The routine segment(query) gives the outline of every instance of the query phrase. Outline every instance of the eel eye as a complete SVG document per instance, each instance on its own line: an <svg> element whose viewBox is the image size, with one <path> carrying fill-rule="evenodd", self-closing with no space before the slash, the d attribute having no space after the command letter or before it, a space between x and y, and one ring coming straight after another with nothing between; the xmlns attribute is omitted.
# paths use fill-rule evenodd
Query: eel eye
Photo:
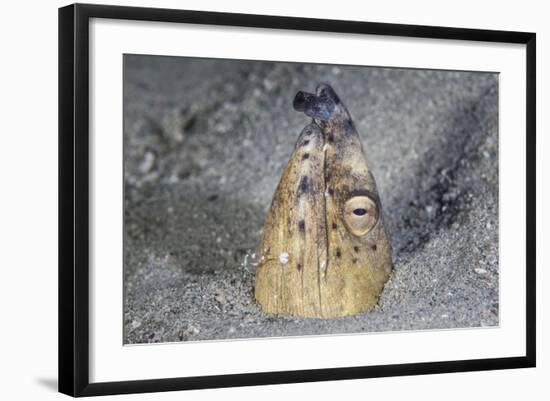
<svg viewBox="0 0 550 401"><path fill-rule="evenodd" d="M378 219L378 209L375 202L370 198L366 196L356 196L347 200L344 207L344 221L349 231L356 236L362 236L370 232L375 225Z"/></svg>

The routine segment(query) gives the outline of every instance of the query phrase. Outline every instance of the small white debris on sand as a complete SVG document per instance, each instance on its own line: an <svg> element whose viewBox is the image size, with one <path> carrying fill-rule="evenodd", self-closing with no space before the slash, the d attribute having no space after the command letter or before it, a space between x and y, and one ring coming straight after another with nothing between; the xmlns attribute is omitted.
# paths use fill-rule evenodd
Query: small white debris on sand
<svg viewBox="0 0 550 401"><path fill-rule="evenodd" d="M263 256L259 259L257 258L260 256L255 253L246 253L244 257L244 259L241 265L247 272L251 271L247 268L250 266L255 267L265 259Z"/></svg>
<svg viewBox="0 0 550 401"><path fill-rule="evenodd" d="M284 252L279 255L279 262L284 265L288 263L289 258L289 254L285 252Z"/></svg>
<svg viewBox="0 0 550 401"><path fill-rule="evenodd" d="M176 172L174 172L169 176L168 181L169 184L174 184L179 182L179 178Z"/></svg>
<svg viewBox="0 0 550 401"><path fill-rule="evenodd" d="M256 253L252 253L250 256L250 262L251 266L256 267L262 260L263 262L264 257L262 256L260 260L258 260L258 256Z"/></svg>
<svg viewBox="0 0 550 401"><path fill-rule="evenodd" d="M251 273L249 269L248 262L249 254L247 253L244 258L243 263L242 261L241 266L244 270L245 271L250 274Z"/></svg>
<svg viewBox="0 0 550 401"><path fill-rule="evenodd" d="M155 156L153 152L149 151L148 150L145 154L143 159L138 168L139 168L140 172L145 173L149 172L153 167L155 162Z"/></svg>
<svg viewBox="0 0 550 401"><path fill-rule="evenodd" d="M214 297L216 301L222 305L223 305L227 304L227 300L225 296L222 294L218 294Z"/></svg>
<svg viewBox="0 0 550 401"><path fill-rule="evenodd" d="M476 268L474 269L475 273L480 274L486 274L487 272L487 270L482 268Z"/></svg>

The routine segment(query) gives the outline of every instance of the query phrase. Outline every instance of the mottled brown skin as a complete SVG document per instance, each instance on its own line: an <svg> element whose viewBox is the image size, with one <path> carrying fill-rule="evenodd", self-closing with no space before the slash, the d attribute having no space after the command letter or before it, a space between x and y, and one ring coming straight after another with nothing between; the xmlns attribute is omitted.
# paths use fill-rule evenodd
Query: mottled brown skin
<svg viewBox="0 0 550 401"><path fill-rule="evenodd" d="M359 313L375 306L391 271L391 250L383 220L381 207L375 181L371 173L359 138L348 112L329 85L320 85L315 95L299 92L294 101L294 107L314 119L303 130L278 185L265 223L259 251L260 258L256 273L255 297L266 313L321 318L331 318Z"/></svg>

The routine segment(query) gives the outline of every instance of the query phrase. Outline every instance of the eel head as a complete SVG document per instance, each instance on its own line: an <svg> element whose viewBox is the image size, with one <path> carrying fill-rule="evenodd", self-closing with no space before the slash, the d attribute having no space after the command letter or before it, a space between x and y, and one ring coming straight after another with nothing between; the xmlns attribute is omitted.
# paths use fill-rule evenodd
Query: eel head
<svg viewBox="0 0 550 401"><path fill-rule="evenodd" d="M293 102L294 108L312 118L299 135L294 150L277 186L264 228L259 253L261 257L256 274L255 295L264 311L271 313L324 318L354 314L375 306L391 271L391 250L382 215L381 205L375 181L368 165L361 141L347 109L330 86L323 84L318 87L315 94L298 91Z"/></svg>

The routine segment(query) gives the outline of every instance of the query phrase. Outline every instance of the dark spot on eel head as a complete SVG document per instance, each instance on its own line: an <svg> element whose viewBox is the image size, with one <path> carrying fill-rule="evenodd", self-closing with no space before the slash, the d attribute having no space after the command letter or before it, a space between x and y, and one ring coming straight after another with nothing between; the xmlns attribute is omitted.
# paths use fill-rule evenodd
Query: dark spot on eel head
<svg viewBox="0 0 550 401"><path fill-rule="evenodd" d="M302 145L302 146L306 146L311 142L309 140L305 140Z"/></svg>
<svg viewBox="0 0 550 401"><path fill-rule="evenodd" d="M337 224L336 223L332 223L332 227L333 229L337 229Z"/></svg>
<svg viewBox="0 0 550 401"><path fill-rule="evenodd" d="M358 246L354 246L354 250L355 252L359 252L359 247Z"/></svg>
<svg viewBox="0 0 550 401"><path fill-rule="evenodd" d="M334 190L331 188L329 188L328 191L330 195L333 195L334 194Z"/></svg>
<svg viewBox="0 0 550 401"><path fill-rule="evenodd" d="M333 134L329 134L328 136L328 140L330 143L334 142L334 136Z"/></svg>
<svg viewBox="0 0 550 401"><path fill-rule="evenodd" d="M302 265L300 264L297 265L297 269L299 272L302 268Z"/></svg>
<svg viewBox="0 0 550 401"><path fill-rule="evenodd" d="M306 231L305 230L305 222L304 220L300 220L298 224L299 230L302 232Z"/></svg>
<svg viewBox="0 0 550 401"><path fill-rule="evenodd" d="M357 258L353 258L352 261L355 265L358 261L358 259Z"/></svg>
<svg viewBox="0 0 550 401"><path fill-rule="evenodd" d="M339 248L337 248L336 251L336 257L340 258L341 256L341 252Z"/></svg>
<svg viewBox="0 0 550 401"><path fill-rule="evenodd" d="M309 158L309 153L305 153L303 156L304 161L305 160Z"/></svg>
<svg viewBox="0 0 550 401"><path fill-rule="evenodd" d="M376 244L372 244L371 247L372 250L375 251L377 250L377 245Z"/></svg>
<svg viewBox="0 0 550 401"><path fill-rule="evenodd" d="M304 193L308 192L309 188L309 181L307 176L303 176L301 179L299 184L299 188L300 192Z"/></svg>

